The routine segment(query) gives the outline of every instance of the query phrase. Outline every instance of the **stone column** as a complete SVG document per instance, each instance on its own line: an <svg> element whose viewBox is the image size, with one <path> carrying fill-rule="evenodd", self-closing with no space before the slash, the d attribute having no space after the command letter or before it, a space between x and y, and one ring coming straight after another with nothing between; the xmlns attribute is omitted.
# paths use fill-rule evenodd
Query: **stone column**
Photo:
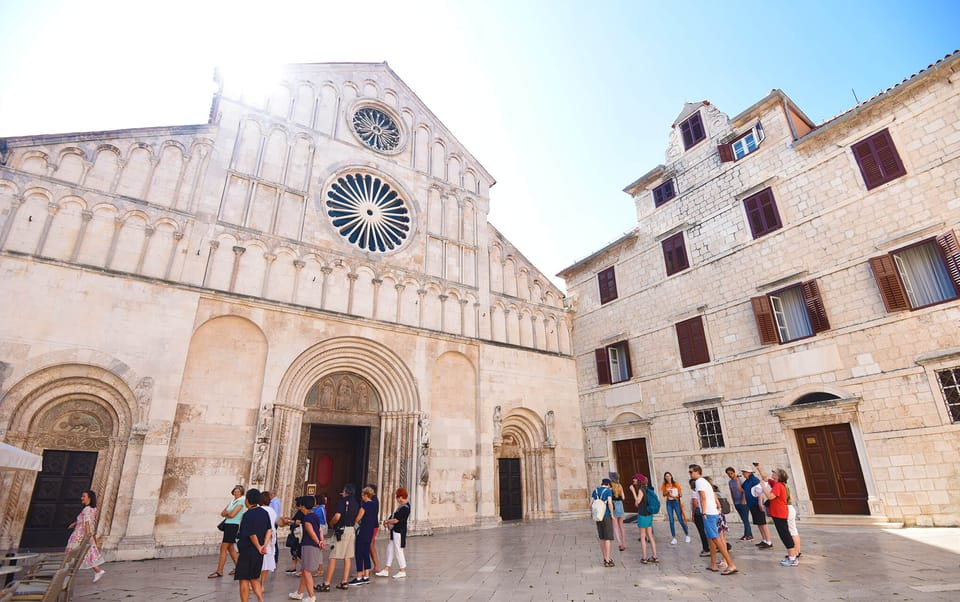
<svg viewBox="0 0 960 602"><path fill-rule="evenodd" d="M348 297L347 314L353 314L353 308L355 293L355 284L358 278L358 274L354 272L348 272L347 277L349 282L348 289Z"/></svg>
<svg viewBox="0 0 960 602"><path fill-rule="evenodd" d="M142 270L149 247L149 243L156 228L148 224L144 230L144 239L134 273L142 273Z"/></svg>
<svg viewBox="0 0 960 602"><path fill-rule="evenodd" d="M59 206L54 203L49 203L47 206L48 212L35 251L35 255L41 255L53 221L54 217L59 210Z"/></svg>
<svg viewBox="0 0 960 602"><path fill-rule="evenodd" d="M245 252L246 248L239 246L233 246L232 250L235 255L228 289L230 292L234 292L239 271L241 257Z"/></svg>
<svg viewBox="0 0 960 602"><path fill-rule="evenodd" d="M89 223L92 219L93 215L92 211L86 210L81 211L82 221L70 258L69 262L76 262L81 246L85 238L86 231L88 227Z"/></svg>
<svg viewBox="0 0 960 602"><path fill-rule="evenodd" d="M300 284L300 280L302 276L302 271L305 266L305 262L299 259L292 261L295 269L295 274L292 293L291 294L291 303L297 303L298 293Z"/></svg>
<svg viewBox="0 0 960 602"><path fill-rule="evenodd" d="M332 268L326 266L321 267L322 279L321 288L320 309L326 309L326 294L327 294L329 275L333 272Z"/></svg>
<svg viewBox="0 0 960 602"><path fill-rule="evenodd" d="M373 288L372 318L376 319L378 314L379 296L380 288L382 284L382 279L374 278L371 281Z"/></svg>
<svg viewBox="0 0 960 602"><path fill-rule="evenodd" d="M276 401L273 406L273 418L272 439L265 483L271 491L276 491L286 508L290 507L296 491L299 491L299 485L302 481L303 475L297 471L298 453L305 410L302 405Z"/></svg>
<svg viewBox="0 0 960 602"><path fill-rule="evenodd" d="M267 253L263 256L266 263L264 278L261 290L261 298L267 298L268 296L269 286L272 267L277 257L277 255L271 253Z"/></svg>

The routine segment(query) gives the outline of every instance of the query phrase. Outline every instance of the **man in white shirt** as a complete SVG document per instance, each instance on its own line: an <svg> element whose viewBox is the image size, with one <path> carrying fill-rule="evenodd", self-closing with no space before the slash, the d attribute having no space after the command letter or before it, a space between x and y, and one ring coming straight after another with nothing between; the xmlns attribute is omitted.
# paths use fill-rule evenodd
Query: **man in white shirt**
<svg viewBox="0 0 960 602"><path fill-rule="evenodd" d="M715 492L712 486L702 475L702 468L698 465L692 463L689 467L690 478L696 479L695 490L698 495L703 514L705 533L710 543L710 559L711 563L708 569L714 572L718 571L716 563L716 554L719 550L728 567L721 572L721 575L730 575L738 572L728 551L721 539L718 525L720 513Z"/></svg>

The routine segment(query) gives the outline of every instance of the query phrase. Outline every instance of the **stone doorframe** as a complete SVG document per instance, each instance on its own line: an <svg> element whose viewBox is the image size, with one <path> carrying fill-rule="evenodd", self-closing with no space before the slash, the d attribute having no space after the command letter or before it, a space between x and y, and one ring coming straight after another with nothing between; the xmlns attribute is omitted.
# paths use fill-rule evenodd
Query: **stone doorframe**
<svg viewBox="0 0 960 602"><path fill-rule="evenodd" d="M800 451L796 438L796 430L803 428L849 423L868 495L867 501L871 516L883 521L886 514L883 503L878 495L876 484L871 469L860 423L859 406L862 398L843 392L820 386L813 388L807 388L793 393L789 405L771 409L769 413L779 419L783 431L788 459L793 473L791 477L794 483L794 501L799 514L811 516L815 514L808 489ZM796 405L796 401L809 394L823 392L834 395L838 398Z"/></svg>
<svg viewBox="0 0 960 602"><path fill-rule="evenodd" d="M651 475L647 475L652 483L656 483L655 475L657 474L652 436L652 421L630 411L626 411L617 415L602 427L606 437L606 443L608 466L612 471L612 465L616 458L614 452L614 442L642 438L647 442L648 453ZM633 475L622 475L622 470L619 466L617 470L620 474L620 481L624 489L628 489ZM596 488L602 478L606 478L609 474L601 474L595 481L590 484L592 488Z"/></svg>
<svg viewBox="0 0 960 602"><path fill-rule="evenodd" d="M513 408L503 417L500 425L500 436L493 441L494 450L493 495L495 502L495 514L499 522L499 458L521 458L521 485L523 494L522 511L524 520L555 517L560 507L560 486L558 482L555 451L556 443L547 427L547 421L553 421L552 410L543 419L529 408Z"/></svg>
<svg viewBox="0 0 960 602"><path fill-rule="evenodd" d="M115 361L112 365L116 372L88 364L59 364L40 369L22 378L0 400L0 440L39 455L46 449L98 452L97 463L91 487L98 495L98 534L106 551L114 550L126 533L147 425L145 421L152 392L153 379L142 378L135 390L126 379L137 379L126 365ZM20 539L34 489L35 473L6 472L0 479L0 550L16 546Z"/></svg>
<svg viewBox="0 0 960 602"><path fill-rule="evenodd" d="M395 489L402 486L409 490L414 514L411 529L418 531L428 530L429 494L429 418L421 410L420 397L413 374L399 356L380 342L359 337L339 337L326 340L307 349L295 359L282 377L273 407L273 423L266 482L273 483L283 500L292 500L296 484L301 481L305 470L305 460L300 452L306 410L304 403L312 386L327 376L338 373L353 373L363 378L375 388L380 400L379 447L371 443L371 452L379 451L377 461L377 484L380 499L388 506L392 503Z"/></svg>

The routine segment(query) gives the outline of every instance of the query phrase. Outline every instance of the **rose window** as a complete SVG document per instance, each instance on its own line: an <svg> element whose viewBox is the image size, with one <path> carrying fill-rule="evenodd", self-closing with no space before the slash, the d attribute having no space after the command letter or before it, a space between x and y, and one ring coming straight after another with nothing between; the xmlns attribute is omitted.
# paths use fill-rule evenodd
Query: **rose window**
<svg viewBox="0 0 960 602"><path fill-rule="evenodd" d="M386 152L397 150L399 146L401 137L400 129L394 120L385 112L373 107L364 107L357 110L353 115L352 124L357 136L366 144L377 151Z"/></svg>
<svg viewBox="0 0 960 602"><path fill-rule="evenodd" d="M410 213L404 199L387 183L380 178L369 174L348 174L338 178L327 192L326 209L332 224L347 241L364 251L385 252L399 248L406 239L410 231Z"/></svg>

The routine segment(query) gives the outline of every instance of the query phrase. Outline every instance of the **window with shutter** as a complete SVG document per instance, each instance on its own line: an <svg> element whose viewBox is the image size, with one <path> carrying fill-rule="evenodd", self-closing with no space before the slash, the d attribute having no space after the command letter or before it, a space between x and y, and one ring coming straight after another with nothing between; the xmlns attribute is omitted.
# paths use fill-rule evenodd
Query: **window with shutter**
<svg viewBox="0 0 960 602"><path fill-rule="evenodd" d="M720 145L718 149L720 156L721 162L729 162L738 160L755 151L758 149L765 136L761 123L757 122L749 131L739 137L729 144Z"/></svg>
<svg viewBox="0 0 960 602"><path fill-rule="evenodd" d="M629 380L632 376L632 372L628 341L622 341L594 351L598 374L598 384L602 385L613 384Z"/></svg>
<svg viewBox="0 0 960 602"><path fill-rule="evenodd" d="M867 190L869 190L905 175L905 169L888 130L885 129L851 146L852 150L862 174Z"/></svg>
<svg viewBox="0 0 960 602"><path fill-rule="evenodd" d="M808 281L775 292L762 297L756 297L751 300L760 338L762 344L784 343L812 336L830 328L822 298L816 281Z"/></svg>
<svg viewBox="0 0 960 602"><path fill-rule="evenodd" d="M669 179L658 186L653 191L653 196L656 208L675 197L676 193L673 179Z"/></svg>
<svg viewBox="0 0 960 602"><path fill-rule="evenodd" d="M692 318L675 324L682 367L688 367L710 362L710 358L703 325L702 316Z"/></svg>
<svg viewBox="0 0 960 602"><path fill-rule="evenodd" d="M612 266L598 273L598 284L601 304L605 304L617 298L618 296L615 273L615 268Z"/></svg>
<svg viewBox="0 0 960 602"><path fill-rule="evenodd" d="M881 297L888 312L920 308L956 299L960 290L960 249L955 232L951 230L941 235L869 260Z"/></svg>
<svg viewBox="0 0 960 602"><path fill-rule="evenodd" d="M689 267L688 259L686 254L683 233L680 232L662 241L662 247L664 255L667 277Z"/></svg>
<svg viewBox="0 0 960 602"><path fill-rule="evenodd" d="M775 200L771 189L767 188L743 200L752 235L754 239L779 229L782 225Z"/></svg>
<svg viewBox="0 0 960 602"><path fill-rule="evenodd" d="M680 129L685 150L689 149L701 141L705 139L705 132L699 111L680 124Z"/></svg>

